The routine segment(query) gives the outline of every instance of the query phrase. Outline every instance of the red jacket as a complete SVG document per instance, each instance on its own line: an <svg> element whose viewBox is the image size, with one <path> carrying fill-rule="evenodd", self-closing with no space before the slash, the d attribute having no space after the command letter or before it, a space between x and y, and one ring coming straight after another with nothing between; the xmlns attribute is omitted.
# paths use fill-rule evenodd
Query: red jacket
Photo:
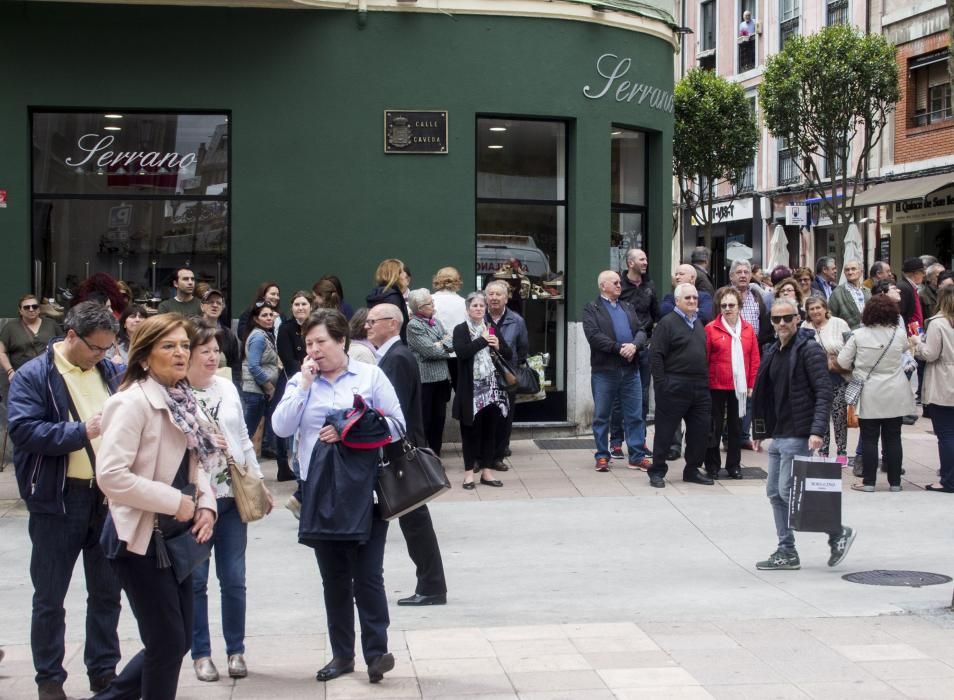
<svg viewBox="0 0 954 700"><path fill-rule="evenodd" d="M705 326L706 345L709 368L709 385L711 389L724 390L734 390L732 370L732 337L722 324L721 315ZM753 327L746 320L741 320L741 339L746 368L747 388L753 389L760 363L760 353Z"/></svg>

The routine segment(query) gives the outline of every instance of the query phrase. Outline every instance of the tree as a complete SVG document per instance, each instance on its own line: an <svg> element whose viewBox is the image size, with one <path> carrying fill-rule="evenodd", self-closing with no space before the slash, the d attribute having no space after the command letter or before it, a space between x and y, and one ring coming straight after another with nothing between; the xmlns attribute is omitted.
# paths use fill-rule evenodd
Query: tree
<svg viewBox="0 0 954 700"><path fill-rule="evenodd" d="M787 39L784 50L768 59L759 93L765 124L772 135L787 139L788 146L796 153L795 164L804 179L810 194L820 198L822 210L830 217L835 227L845 230L854 208L855 184L862 182L868 169L870 155L880 139L888 117L899 97L899 82L894 48L882 35L866 35L846 25L832 25L813 35ZM852 144L856 152L852 158Z"/></svg>
<svg viewBox="0 0 954 700"><path fill-rule="evenodd" d="M705 246L711 248L713 216L713 204L720 182L730 182L734 198L736 185L755 156L759 136L757 123L741 85L729 81L711 71L698 68L689 71L675 87L673 167L679 186L683 205L695 214L697 221L705 227Z"/></svg>

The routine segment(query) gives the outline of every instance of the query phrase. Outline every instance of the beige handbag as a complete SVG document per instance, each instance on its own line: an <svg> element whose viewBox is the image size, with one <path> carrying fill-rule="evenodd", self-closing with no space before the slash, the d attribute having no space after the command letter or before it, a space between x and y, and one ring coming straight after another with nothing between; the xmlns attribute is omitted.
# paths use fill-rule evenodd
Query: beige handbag
<svg viewBox="0 0 954 700"><path fill-rule="evenodd" d="M226 458L230 475L233 494L236 506L242 522L249 523L262 519L269 512L269 504L263 480L250 473L246 465L237 463L226 450Z"/></svg>

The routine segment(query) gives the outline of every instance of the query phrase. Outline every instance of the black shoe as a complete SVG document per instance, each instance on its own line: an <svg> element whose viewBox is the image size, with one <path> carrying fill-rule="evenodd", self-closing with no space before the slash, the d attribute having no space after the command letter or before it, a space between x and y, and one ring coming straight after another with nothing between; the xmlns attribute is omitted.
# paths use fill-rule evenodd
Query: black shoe
<svg viewBox="0 0 954 700"><path fill-rule="evenodd" d="M368 664L368 675L370 683L377 683L381 681L385 673L393 669L395 664L393 654L388 653L371 660Z"/></svg>
<svg viewBox="0 0 954 700"><path fill-rule="evenodd" d="M689 483L694 483L704 485L713 485L714 481L699 471L694 472L683 476L683 481Z"/></svg>
<svg viewBox="0 0 954 700"><path fill-rule="evenodd" d="M68 700L63 688L63 683L58 681L51 680L49 681L42 681L38 683L38 700Z"/></svg>
<svg viewBox="0 0 954 700"><path fill-rule="evenodd" d="M98 693L108 688L110 684L116 677L116 672L109 672L109 673L96 677L89 677L89 686L91 692Z"/></svg>
<svg viewBox="0 0 954 700"><path fill-rule="evenodd" d="M286 462L283 463L279 462L276 480L280 482L294 481L296 477L294 473Z"/></svg>
<svg viewBox="0 0 954 700"><path fill-rule="evenodd" d="M509 457L512 456L512 452L510 448L508 447L504 449L504 455L505 457Z"/></svg>
<svg viewBox="0 0 954 700"><path fill-rule="evenodd" d="M492 469L498 471L508 471L509 467L502 459L498 459L493 462Z"/></svg>
<svg viewBox="0 0 954 700"><path fill-rule="evenodd" d="M743 479L743 474L740 468L736 470L732 470L728 471L728 476L733 479L739 480Z"/></svg>
<svg viewBox="0 0 954 700"><path fill-rule="evenodd" d="M741 450L754 450L754 444L752 440L743 440L740 444Z"/></svg>
<svg viewBox="0 0 954 700"><path fill-rule="evenodd" d="M715 480L719 480L720 476L720 472L718 471L707 471L706 474L710 479Z"/></svg>
<svg viewBox="0 0 954 700"><path fill-rule="evenodd" d="M472 490L476 488L476 484L472 481L470 482L464 482L462 486L463 489L468 490Z"/></svg>
<svg viewBox="0 0 954 700"><path fill-rule="evenodd" d="M277 454L273 451L269 449L264 449L264 447L261 451L260 455L262 459L277 459Z"/></svg>
<svg viewBox="0 0 954 700"><path fill-rule="evenodd" d="M396 602L400 606L419 606L442 605L446 605L446 593L442 594L424 595L415 593L415 594L406 598L400 599Z"/></svg>
<svg viewBox="0 0 954 700"><path fill-rule="evenodd" d="M676 448L670 448L666 455L666 461L672 461L680 459L682 455L680 449Z"/></svg>
<svg viewBox="0 0 954 700"><path fill-rule="evenodd" d="M498 487L502 487L503 483L499 480L489 480L482 478L480 480L480 484L484 486Z"/></svg>
<svg viewBox="0 0 954 700"><path fill-rule="evenodd" d="M650 477L650 486L654 488L665 488L665 481L663 477L658 477L652 476L654 477Z"/></svg>
<svg viewBox="0 0 954 700"><path fill-rule="evenodd" d="M320 682L324 682L332 680L342 675L354 672L354 659L349 659L333 658L330 662L316 673L316 680Z"/></svg>

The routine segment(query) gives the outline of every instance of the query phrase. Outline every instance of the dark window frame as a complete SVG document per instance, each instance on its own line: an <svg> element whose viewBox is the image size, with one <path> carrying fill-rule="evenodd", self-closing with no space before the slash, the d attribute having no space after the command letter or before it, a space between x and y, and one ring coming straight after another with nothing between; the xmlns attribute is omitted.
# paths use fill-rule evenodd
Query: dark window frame
<svg viewBox="0 0 954 700"><path fill-rule="evenodd" d="M647 256L651 255L648 234L648 223L649 205L637 205L613 201L611 193L610 200L610 211L611 217L615 214L642 214L641 234L643 242L643 249ZM617 129L642 133L644 140L643 164L644 172L644 188L648 184L649 162L649 150L648 145L649 131L622 124L615 123L611 125L610 131ZM648 197L648 187L645 195ZM610 191L612 194L612 182Z"/></svg>

